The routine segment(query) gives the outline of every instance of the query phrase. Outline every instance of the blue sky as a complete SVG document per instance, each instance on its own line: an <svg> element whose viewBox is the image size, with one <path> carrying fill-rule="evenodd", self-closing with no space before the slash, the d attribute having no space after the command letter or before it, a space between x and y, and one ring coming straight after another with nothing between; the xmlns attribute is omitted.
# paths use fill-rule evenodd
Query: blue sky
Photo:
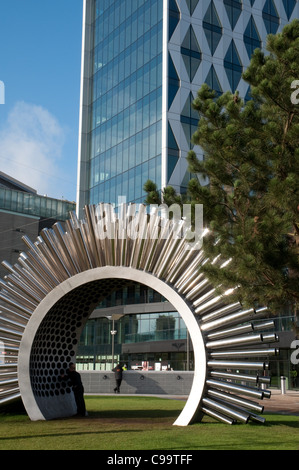
<svg viewBox="0 0 299 470"><path fill-rule="evenodd" d="M0 80L5 84L5 103L0 105L0 170L12 176L37 190L39 194L46 194L51 197L63 198L74 201L76 196L78 139L80 84L83 0L0 0Z"/></svg>

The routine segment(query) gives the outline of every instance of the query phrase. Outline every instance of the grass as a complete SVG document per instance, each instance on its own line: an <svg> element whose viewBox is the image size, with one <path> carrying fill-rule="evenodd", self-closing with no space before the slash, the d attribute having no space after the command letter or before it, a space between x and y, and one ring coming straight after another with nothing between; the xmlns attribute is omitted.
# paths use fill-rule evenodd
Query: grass
<svg viewBox="0 0 299 470"><path fill-rule="evenodd" d="M21 406L8 407L0 411L0 450L112 450L116 451L127 450L155 450L171 451L182 450L186 451L197 450L299 450L299 417L265 413L266 424L260 425L252 422L248 424L226 425L218 422L206 416L203 421L186 427L172 426L184 405L184 401L150 397L86 396L86 404L89 416L84 418L76 418L31 422Z"/></svg>

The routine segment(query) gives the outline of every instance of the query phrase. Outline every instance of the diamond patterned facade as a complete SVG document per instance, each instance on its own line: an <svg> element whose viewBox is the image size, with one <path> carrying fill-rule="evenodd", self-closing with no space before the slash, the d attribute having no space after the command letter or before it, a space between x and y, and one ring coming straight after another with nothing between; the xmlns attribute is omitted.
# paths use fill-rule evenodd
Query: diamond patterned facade
<svg viewBox="0 0 299 470"><path fill-rule="evenodd" d="M248 97L249 86L242 79L242 73L249 64L252 53L257 48L265 48L267 34L281 32L284 25L299 17L299 2L293 0L171 0L84 0L82 84L80 111L81 119L79 135L78 216L83 217L82 209L86 204L111 203L117 206L119 196L125 197L127 202L143 203L145 199L144 184L149 179L155 182L159 191L170 184L180 193L185 192L190 178L186 157L192 145L190 141L198 122L198 115L192 116L190 108L186 113L186 106L190 105L190 96L195 97L202 84L206 83L220 94L229 90L238 90L240 97ZM195 146L194 151L201 157L201 149Z"/></svg>
<svg viewBox="0 0 299 470"><path fill-rule="evenodd" d="M185 158L191 147L190 138L196 125L196 116L192 119L191 115L186 116L186 106L190 101L190 92L194 97L202 84L206 83L219 94L230 89L233 93L237 89L241 97L246 97L248 92L248 86L241 78L242 73L249 64L252 52L257 48L264 48L267 35L280 32L283 26L299 16L299 4L294 0L223 0L201 1L173 0L171 4L176 3L179 10L179 21L176 15L177 26L171 32L168 44L168 50L172 65L175 69L179 82L179 87L177 82L177 92L168 102L168 113L167 117L169 126L179 147L179 157L176 166L167 172L169 178L166 184L172 185L179 191L184 191L188 181L187 163ZM194 147L195 152L200 156L201 152L200 148Z"/></svg>

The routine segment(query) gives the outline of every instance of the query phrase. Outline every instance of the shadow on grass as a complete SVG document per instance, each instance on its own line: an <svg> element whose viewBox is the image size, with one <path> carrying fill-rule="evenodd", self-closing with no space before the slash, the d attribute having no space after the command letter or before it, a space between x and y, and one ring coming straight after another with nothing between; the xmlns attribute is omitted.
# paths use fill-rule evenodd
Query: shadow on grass
<svg viewBox="0 0 299 470"><path fill-rule="evenodd" d="M95 435L97 436L101 434L105 435L109 434L126 433L138 433L141 431L132 429L112 430L102 430L104 431L98 430L84 430L80 429L80 431L74 432L64 432L58 433L56 432L44 434L35 434L37 435L32 434L26 435L22 434L22 436L4 437L0 438L0 442L11 441L15 440L19 441L20 439L25 440L30 439L59 438L73 437L80 436L80 437L84 436L88 436Z"/></svg>
<svg viewBox="0 0 299 470"><path fill-rule="evenodd" d="M15 401L2 406L0 410L0 416L4 416L23 415L27 415L27 413L23 404L22 400L17 400Z"/></svg>
<svg viewBox="0 0 299 470"><path fill-rule="evenodd" d="M299 429L299 417L294 415L276 414L265 414L263 415L266 419L266 421L264 425L269 427L274 426L284 426L292 428L296 428Z"/></svg>
<svg viewBox="0 0 299 470"><path fill-rule="evenodd" d="M120 410L117 409L113 410L88 411L88 418L105 419L138 419L146 419L169 418L175 418L179 415L180 411L178 410L171 410L153 409L147 410L143 409L129 410Z"/></svg>

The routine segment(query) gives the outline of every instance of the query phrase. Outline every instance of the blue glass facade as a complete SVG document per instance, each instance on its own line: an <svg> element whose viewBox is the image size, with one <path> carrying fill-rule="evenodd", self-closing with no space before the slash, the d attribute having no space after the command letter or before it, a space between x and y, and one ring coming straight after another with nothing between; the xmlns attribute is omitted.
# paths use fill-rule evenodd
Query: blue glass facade
<svg viewBox="0 0 299 470"><path fill-rule="evenodd" d="M206 83L219 94L228 91L239 92L240 97L247 99L249 95L249 86L242 78L242 73L249 64L253 51L257 48L265 48L267 34L280 32L285 24L299 17L299 3L295 0L84 0L82 81L80 109L79 166L77 209L81 219L84 204L107 202L117 205L119 196L125 196L127 202L144 202L143 186L146 180L153 180L161 190L170 185L179 192L185 192L190 178L186 157L192 146L199 158L203 158L202 149L192 144L191 138L197 127L198 117L191 105L201 85ZM138 315L135 301L139 294L127 295L125 290L106 300L105 308L109 310L122 305L132 306L131 315ZM118 346L124 344L147 343L142 334L142 319L138 318L140 329L130 332L132 343L128 343L129 336L120 340ZM90 353L82 349L82 356L92 356L91 362L95 365L104 351L90 349ZM161 301L153 299L151 312L152 318L163 313L153 307ZM131 359L120 348L117 355L127 362ZM93 318L94 327L107 321L101 318ZM144 351L141 346L134 351L144 358ZM169 354L173 354L173 344L169 344ZM159 343L156 336L150 340L155 344ZM110 346L106 355L111 357ZM125 325L127 321L124 317L121 322ZM137 317L133 319L136 326Z"/></svg>
<svg viewBox="0 0 299 470"><path fill-rule="evenodd" d="M117 205L119 195L125 195L128 201L144 202L143 185L148 178L153 179L161 188L161 135L162 101L162 2L158 0L149 1L143 0L124 2L120 0L112 1L96 0L94 9L93 34L94 41L92 53L93 60L92 83L92 93L90 105L90 131L89 135L90 149L90 169L89 179L90 203L107 202Z"/></svg>

